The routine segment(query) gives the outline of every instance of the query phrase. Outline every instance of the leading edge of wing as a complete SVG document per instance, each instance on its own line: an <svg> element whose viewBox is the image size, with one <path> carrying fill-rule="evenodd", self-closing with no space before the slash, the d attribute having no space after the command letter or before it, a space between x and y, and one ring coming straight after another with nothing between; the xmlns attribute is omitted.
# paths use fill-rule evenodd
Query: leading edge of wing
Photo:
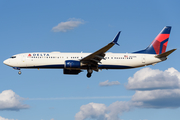
<svg viewBox="0 0 180 120"><path fill-rule="evenodd" d="M80 61L84 62L82 61L95 61L97 63L101 61L101 59L104 59L105 54L104 53L108 51L110 48L116 44L119 45L117 42L120 34L122 32L120 31L119 31L115 38L113 39L114 40L102 48L91 54L87 56L80 60Z"/></svg>

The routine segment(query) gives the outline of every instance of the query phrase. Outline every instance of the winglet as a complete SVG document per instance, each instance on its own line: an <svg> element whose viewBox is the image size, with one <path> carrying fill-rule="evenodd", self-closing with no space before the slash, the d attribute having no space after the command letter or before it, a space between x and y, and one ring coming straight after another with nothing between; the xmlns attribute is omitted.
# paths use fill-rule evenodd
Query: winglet
<svg viewBox="0 0 180 120"><path fill-rule="evenodd" d="M112 43L119 45L117 42L120 34L121 32L122 31L118 32L118 33L114 39L113 39Z"/></svg>

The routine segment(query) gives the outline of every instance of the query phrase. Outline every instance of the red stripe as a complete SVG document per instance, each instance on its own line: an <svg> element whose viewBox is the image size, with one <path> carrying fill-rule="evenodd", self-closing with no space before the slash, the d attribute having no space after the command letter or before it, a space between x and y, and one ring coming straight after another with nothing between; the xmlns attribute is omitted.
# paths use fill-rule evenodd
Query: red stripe
<svg viewBox="0 0 180 120"><path fill-rule="evenodd" d="M168 41L167 42L163 44L162 52L163 54L166 50L167 45Z"/></svg>
<svg viewBox="0 0 180 120"><path fill-rule="evenodd" d="M167 39L168 39L170 34L160 34L153 40L152 44L154 49L157 55L158 53L159 55L160 47L161 42L162 42ZM164 44L162 49L162 53L165 52L167 45L168 42L167 42L165 43Z"/></svg>
<svg viewBox="0 0 180 120"><path fill-rule="evenodd" d="M160 42L161 42L167 39L167 37L168 39L170 34L160 34L154 39L157 40Z"/></svg>

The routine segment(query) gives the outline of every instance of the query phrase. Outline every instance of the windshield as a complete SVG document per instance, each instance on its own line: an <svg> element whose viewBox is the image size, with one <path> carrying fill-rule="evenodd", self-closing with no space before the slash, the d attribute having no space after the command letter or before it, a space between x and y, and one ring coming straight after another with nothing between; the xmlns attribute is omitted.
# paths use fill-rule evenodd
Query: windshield
<svg viewBox="0 0 180 120"><path fill-rule="evenodd" d="M9 57L12 58L16 58L16 56L11 56L13 57Z"/></svg>

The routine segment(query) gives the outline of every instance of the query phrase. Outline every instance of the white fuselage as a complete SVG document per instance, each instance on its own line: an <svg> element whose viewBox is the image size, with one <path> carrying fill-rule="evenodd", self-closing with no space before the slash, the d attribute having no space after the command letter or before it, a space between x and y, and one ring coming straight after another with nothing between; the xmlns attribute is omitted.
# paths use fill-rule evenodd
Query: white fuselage
<svg viewBox="0 0 180 120"><path fill-rule="evenodd" d="M89 55L91 53L71 53L51 52L48 53L44 52L38 52L36 53L24 53L15 55L12 57L4 61L4 65L5 64L12 67L25 68L49 68L54 69L56 68L61 69L65 68L65 61L68 60L75 60L79 61L83 58ZM162 61L166 59L161 59L154 57L157 55L153 54L144 54L124 53L106 53L105 59L102 59L98 66L98 69L121 69L134 68L149 65L151 65ZM82 69L84 68L79 68Z"/></svg>
<svg viewBox="0 0 180 120"><path fill-rule="evenodd" d="M112 41L103 47L92 53L71 53L51 52L47 53L47 52L25 53L15 55L8 59L4 61L4 64L14 68L14 69L19 70L18 74L21 74L20 68L37 68L39 69L41 68L48 69L46 68L55 69L63 69L63 73L66 74L70 74L75 75L79 74L83 70L87 70L87 77L90 78L93 71L97 72L102 69L127 69L140 67L149 65L153 65L159 62L166 60L168 55L169 55L177 49L173 49L169 51L165 52L170 34L171 26L167 26L163 28L163 29L153 41L146 49L134 52L135 53L108 53L106 52L116 44L119 45L118 43L118 39L121 32L119 31L118 33Z"/></svg>

